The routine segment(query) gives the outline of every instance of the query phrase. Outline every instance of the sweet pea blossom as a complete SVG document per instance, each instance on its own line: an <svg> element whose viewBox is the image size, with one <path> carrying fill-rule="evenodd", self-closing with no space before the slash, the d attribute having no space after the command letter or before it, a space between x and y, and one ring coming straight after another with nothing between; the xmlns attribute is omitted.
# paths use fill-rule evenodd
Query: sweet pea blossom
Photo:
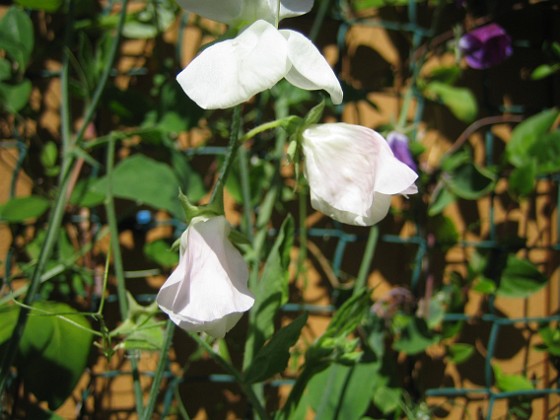
<svg viewBox="0 0 560 420"><path fill-rule="evenodd" d="M366 127L343 123L330 123L326 124L313 125L304 130L302 144L305 161L304 173L309 183L312 207L317 210L340 222L353 225L367 226L376 224L386 216L390 208L391 196L395 194L413 194L418 192L415 182L417 175L414 171L395 157L388 144L382 136L373 130Z"/></svg>
<svg viewBox="0 0 560 420"><path fill-rule="evenodd" d="M277 30L277 22L286 17L297 16L308 12L313 4L313 0L230 0L179 0L179 4L188 10L209 18L243 29L235 38L218 42L205 49L183 70L177 75L177 80L187 95L201 107L207 109L224 109L243 103L256 94L272 87L284 78L294 86L307 90L326 90L334 104L342 103L343 93L339 82L328 63L311 41L301 33L289 29Z"/></svg>
<svg viewBox="0 0 560 420"><path fill-rule="evenodd" d="M459 41L459 48L465 56L468 66L475 69L484 69L492 67L500 63L513 54L511 38L501 26L494 23L481 26L465 34Z"/></svg>
<svg viewBox="0 0 560 420"><path fill-rule="evenodd" d="M156 299L162 311L166 313L175 324L189 332L204 332L220 339L238 322L244 312L250 309L254 302L254 297L247 287L249 273L247 265L239 251L234 247L228 239L230 227L224 216L207 217L200 216L193 218L180 240L180 257L179 264L161 288Z"/></svg>
<svg viewBox="0 0 560 420"><path fill-rule="evenodd" d="M387 136L387 141L395 157L408 166L414 171L417 171L417 166L412 156L409 146L409 141L408 137L404 134L397 131L391 131Z"/></svg>

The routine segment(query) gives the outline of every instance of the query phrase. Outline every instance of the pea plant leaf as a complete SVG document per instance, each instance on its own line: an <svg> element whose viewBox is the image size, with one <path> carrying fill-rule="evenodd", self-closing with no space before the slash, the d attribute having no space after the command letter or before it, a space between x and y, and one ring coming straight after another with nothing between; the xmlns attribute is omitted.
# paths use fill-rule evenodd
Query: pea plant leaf
<svg viewBox="0 0 560 420"><path fill-rule="evenodd" d="M86 318L71 307L63 303L47 302L38 302L33 305L20 344L16 365L25 385L26 389L34 394L38 400L47 402L49 409L54 410L61 406L70 395L85 369L92 341L92 334L89 330L90 325ZM48 380L48 386L44 385Z"/></svg>
<svg viewBox="0 0 560 420"><path fill-rule="evenodd" d="M111 176L111 192L115 197L132 200L139 204L145 204L157 209L162 209L182 218L183 213L178 199L179 183L172 169L167 164L159 162L142 154L136 154L125 159L116 165ZM92 191L99 194L107 194L109 185L108 177L104 176L91 186Z"/></svg>
<svg viewBox="0 0 560 420"><path fill-rule="evenodd" d="M497 295L516 298L524 298L528 297L545 286L548 280L535 266L534 264L527 260L521 259L512 254L509 254L506 264L501 274L500 280L496 291Z"/></svg>
<svg viewBox="0 0 560 420"><path fill-rule="evenodd" d="M31 219L35 219L43 215L50 205L48 200L42 197L33 195L25 197L19 197L13 198L0 207L0 221L4 221L13 223L26 221Z"/></svg>
<svg viewBox="0 0 560 420"><path fill-rule="evenodd" d="M246 383L254 383L262 381L277 373L281 372L286 368L290 355L290 349L296 342L307 320L307 314L302 314L292 322L279 330L272 337L268 343L263 346L255 356L252 362L244 374Z"/></svg>
<svg viewBox="0 0 560 420"><path fill-rule="evenodd" d="M528 118L516 126L512 133L511 138L506 146L506 158L509 163L516 167L526 165L528 161L534 159L534 155L543 149L541 143L548 143L548 140L543 140L546 134L550 131L560 112L557 108L553 108L541 112Z"/></svg>
<svg viewBox="0 0 560 420"><path fill-rule="evenodd" d="M278 310L288 299L288 278L289 274L288 270L290 261L290 251L292 246L294 234L294 225L293 218L288 215L284 221L280 229L277 237L268 256L259 282L255 294L255 303L250 313L251 318L254 326L254 331L249 335L247 346L253 346L253 351L258 351L265 341L273 335L274 331L274 319Z"/></svg>

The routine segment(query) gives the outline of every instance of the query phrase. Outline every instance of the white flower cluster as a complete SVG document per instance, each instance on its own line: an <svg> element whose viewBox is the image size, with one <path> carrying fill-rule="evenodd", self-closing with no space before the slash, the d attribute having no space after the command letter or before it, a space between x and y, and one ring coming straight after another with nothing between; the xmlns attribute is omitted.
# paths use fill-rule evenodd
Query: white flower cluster
<svg viewBox="0 0 560 420"><path fill-rule="evenodd" d="M176 0L184 9L239 29L237 37L215 43L204 50L177 76L177 80L187 95L201 107L207 109L229 108L247 101L254 95L272 87L283 78L296 87L308 90L326 90L334 104L341 104L343 94L339 81L325 59L309 39L294 30L277 30L278 20L310 12L314 0ZM392 194L416 194L416 173L395 157L390 147L382 136L370 128L343 123L313 124L304 130L300 139L305 161L304 173L309 183L312 207L345 224L365 226L376 224L388 214ZM247 286L249 271L241 253L228 241L229 225L223 216L194 218L181 238L180 263L165 283L157 296L157 302L175 323L187 331L196 332L204 331L214 337L223 337L253 305L254 299Z"/></svg>

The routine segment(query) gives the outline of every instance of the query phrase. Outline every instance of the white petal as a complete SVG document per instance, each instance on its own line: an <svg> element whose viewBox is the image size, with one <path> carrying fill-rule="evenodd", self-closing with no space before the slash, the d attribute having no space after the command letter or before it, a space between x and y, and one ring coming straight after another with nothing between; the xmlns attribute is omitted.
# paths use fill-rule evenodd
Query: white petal
<svg viewBox="0 0 560 420"><path fill-rule="evenodd" d="M417 192L417 188L414 183L418 176L409 166L405 164L395 157L387 142L377 133L372 130L370 130L382 140L380 143L380 157L378 161L376 169L375 190L384 194L413 194Z"/></svg>
<svg viewBox="0 0 560 420"><path fill-rule="evenodd" d="M238 19L242 11L244 1L242 0L192 0L177 0L179 5L186 10L199 15L210 19L228 24Z"/></svg>
<svg viewBox="0 0 560 420"><path fill-rule="evenodd" d="M305 130L303 134L303 148L305 156L305 173L310 185L311 198L313 207L331 217L344 223L353 224L364 224L359 222L366 217L373 201L375 176L375 157L377 148L375 143L365 138L366 134L360 132L363 127L342 123L315 125Z"/></svg>
<svg viewBox="0 0 560 420"><path fill-rule="evenodd" d="M314 0L281 0L280 5L280 20L285 18L299 16L307 13L311 10L313 6ZM277 0L268 0L273 3L277 5Z"/></svg>
<svg viewBox="0 0 560 420"><path fill-rule="evenodd" d="M229 227L224 217L221 216L191 224L187 230L187 245L177 268L165 283L157 296L158 303L163 311L167 313L174 322L187 331L205 331L213 336L222 337L254 303L254 299L247 287L248 275L248 268L240 252L228 241Z"/></svg>
<svg viewBox="0 0 560 420"><path fill-rule="evenodd" d="M391 203L392 196L384 194L377 192L375 192L372 204L368 211L366 216L361 221L363 226L371 226L376 224L386 217L389 211Z"/></svg>
<svg viewBox="0 0 560 420"><path fill-rule="evenodd" d="M235 38L217 43L207 48L199 55L176 77L186 94L204 109L223 109L232 107L246 101L256 94L270 88L283 78L289 68L289 63L287 59L287 43L275 27L264 21L259 20L247 28Z"/></svg>
<svg viewBox="0 0 560 420"><path fill-rule="evenodd" d="M342 123L313 125L303 132L303 149L305 157L305 174L310 186L311 201L313 208L324 213L334 219L344 223L363 226L377 223L387 215L390 205L392 194L403 193L414 193L416 188L413 183L417 176L409 167L396 159L383 137L371 129L361 126Z"/></svg>
<svg viewBox="0 0 560 420"><path fill-rule="evenodd" d="M288 58L292 65L291 69L285 77L291 84L302 89L309 90L318 90L322 89L328 92L334 104L341 104L343 97L343 93L339 82L332 69L321 53L309 39L300 33L292 30L280 30L280 33L285 37L288 42Z"/></svg>

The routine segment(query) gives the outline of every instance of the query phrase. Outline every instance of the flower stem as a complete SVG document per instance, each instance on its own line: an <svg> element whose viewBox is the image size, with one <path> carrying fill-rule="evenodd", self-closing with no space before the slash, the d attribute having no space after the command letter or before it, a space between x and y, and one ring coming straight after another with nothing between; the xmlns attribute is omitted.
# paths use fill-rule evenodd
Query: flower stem
<svg viewBox="0 0 560 420"><path fill-rule="evenodd" d="M241 105L237 105L233 110L233 114L230 135L227 155L226 153L225 159L221 166L217 181L212 191L210 202L212 203L216 197L217 193L221 191L229 173L230 168L237 152L237 150L240 144L239 139L239 134L241 126Z"/></svg>
<svg viewBox="0 0 560 420"><path fill-rule="evenodd" d="M168 319L164 337L165 338L158 363L155 373L148 401L145 409L141 418L145 420L151 419L155 406L160 387L163 377L165 368L167 364L169 349L170 349L174 333L175 325L171 320Z"/></svg>
<svg viewBox="0 0 560 420"><path fill-rule="evenodd" d="M113 254L113 263L117 285L117 296L121 318L124 322L128 315L128 303L126 295L126 288L123 264L120 249L118 226L112 190L112 175L114 164L116 139L112 137L112 141L109 141L106 165L107 167L107 181L108 189L106 198L104 203L106 212L110 234L110 241ZM135 358L130 359L133 376L133 384L137 413L139 417L142 417L143 407L143 394L139 378L137 362Z"/></svg>
<svg viewBox="0 0 560 420"><path fill-rule="evenodd" d="M353 296L355 296L361 292L366 285L367 277L374 255L379 236L379 230L377 224L371 227L361 263L358 275L355 282L353 292Z"/></svg>
<svg viewBox="0 0 560 420"><path fill-rule="evenodd" d="M240 140L240 142L245 142L259 134L265 131L283 126L298 117L292 116L287 117L281 118L270 122L264 123L252 129L245 134Z"/></svg>
<svg viewBox="0 0 560 420"><path fill-rule="evenodd" d="M270 419L264 407L255 393L250 384L247 384L244 380L241 373L214 351L212 347L205 341L199 337L197 333L191 333L190 335L199 345L203 347L216 362L226 371L234 377L251 403L257 414L259 419L264 420Z"/></svg>

